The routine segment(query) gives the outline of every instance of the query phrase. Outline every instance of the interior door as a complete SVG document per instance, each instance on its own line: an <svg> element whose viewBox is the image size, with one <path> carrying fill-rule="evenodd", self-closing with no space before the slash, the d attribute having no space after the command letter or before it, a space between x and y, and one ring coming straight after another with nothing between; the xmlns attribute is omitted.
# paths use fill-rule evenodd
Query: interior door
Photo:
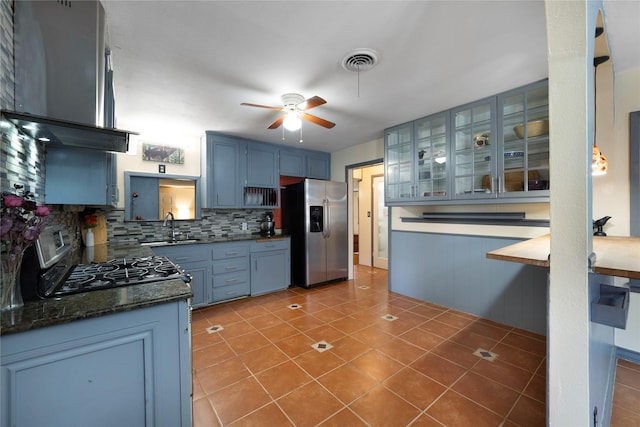
<svg viewBox="0 0 640 427"><path fill-rule="evenodd" d="M388 209L384 203L384 176L372 176L372 207L373 217L372 226L373 266L377 268L388 269Z"/></svg>

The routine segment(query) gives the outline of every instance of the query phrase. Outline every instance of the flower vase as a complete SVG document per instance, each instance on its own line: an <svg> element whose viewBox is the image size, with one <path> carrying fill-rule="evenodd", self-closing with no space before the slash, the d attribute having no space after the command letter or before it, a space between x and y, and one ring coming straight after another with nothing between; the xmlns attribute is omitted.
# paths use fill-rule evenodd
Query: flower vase
<svg viewBox="0 0 640 427"><path fill-rule="evenodd" d="M12 310L23 306L23 302L20 284L20 273L23 256L23 251L16 254L3 254L2 267L2 281L0 284L0 311Z"/></svg>
<svg viewBox="0 0 640 427"><path fill-rule="evenodd" d="M85 239L85 246L88 247L93 247L94 245L94 236L91 228L88 228L86 232Z"/></svg>

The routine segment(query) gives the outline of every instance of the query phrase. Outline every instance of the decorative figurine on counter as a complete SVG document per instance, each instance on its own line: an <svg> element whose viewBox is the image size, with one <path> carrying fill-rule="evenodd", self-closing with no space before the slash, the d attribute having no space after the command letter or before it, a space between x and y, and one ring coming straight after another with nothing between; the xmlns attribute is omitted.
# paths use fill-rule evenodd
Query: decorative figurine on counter
<svg viewBox="0 0 640 427"><path fill-rule="evenodd" d="M604 217L593 221L593 229L596 230L593 235L596 236L607 236L605 232L604 234L603 227L611 217L610 216L606 216Z"/></svg>

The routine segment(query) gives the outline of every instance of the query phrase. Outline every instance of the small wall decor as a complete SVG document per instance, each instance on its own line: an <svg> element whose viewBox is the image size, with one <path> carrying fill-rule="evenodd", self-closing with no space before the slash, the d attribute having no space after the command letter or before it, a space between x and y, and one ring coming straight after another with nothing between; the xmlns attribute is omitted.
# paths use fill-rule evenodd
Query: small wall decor
<svg viewBox="0 0 640 427"><path fill-rule="evenodd" d="M174 164L184 164L184 150L180 148L166 146L147 144L143 143L142 158L145 161L153 161Z"/></svg>

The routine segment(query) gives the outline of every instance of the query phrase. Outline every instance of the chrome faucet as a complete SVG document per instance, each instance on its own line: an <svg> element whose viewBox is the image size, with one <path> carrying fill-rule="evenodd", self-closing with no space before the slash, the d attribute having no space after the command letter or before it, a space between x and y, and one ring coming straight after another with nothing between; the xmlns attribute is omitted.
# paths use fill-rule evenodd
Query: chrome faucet
<svg viewBox="0 0 640 427"><path fill-rule="evenodd" d="M174 217L173 213L170 211L168 212L167 212L164 218L163 226L166 227L169 219L170 217L171 225L170 223L171 228L171 232L170 237L171 237L171 241L175 241L176 239L175 224Z"/></svg>

